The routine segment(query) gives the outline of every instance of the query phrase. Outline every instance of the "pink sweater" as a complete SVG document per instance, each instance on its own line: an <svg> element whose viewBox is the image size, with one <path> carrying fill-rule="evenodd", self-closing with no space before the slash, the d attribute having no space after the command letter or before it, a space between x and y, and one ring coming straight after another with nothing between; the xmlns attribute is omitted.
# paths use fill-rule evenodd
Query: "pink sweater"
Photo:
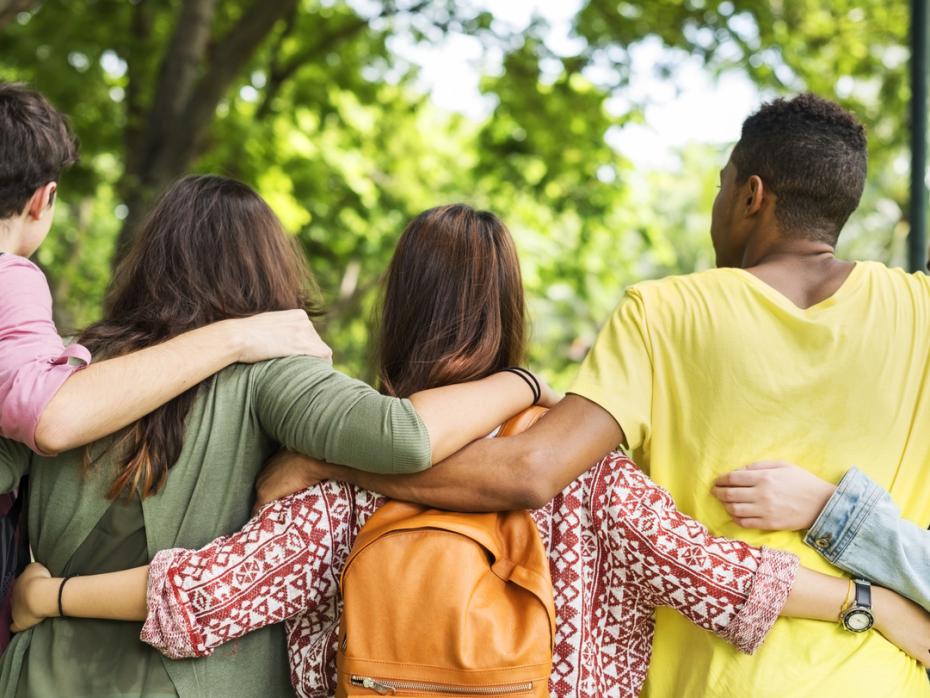
<svg viewBox="0 0 930 698"><path fill-rule="evenodd" d="M545 507L532 513L549 556L558 625L549 694L556 698L634 698L639 695L650 660L656 606L668 606L747 653L759 646L784 605L799 566L796 556L710 535L702 525L679 512L670 496L621 454L611 454L576 480ZM294 690L302 698L324 698L333 694L336 671L337 634L341 613L338 577L362 525L386 501L383 497L347 484L329 481L267 506L239 532L218 539L199 550L170 549L156 554L149 571L148 614L141 638L172 658L206 656L228 641L234 644L238 637L269 624L285 621Z"/></svg>
<svg viewBox="0 0 930 698"><path fill-rule="evenodd" d="M52 300L46 278L39 268L28 259L3 253L0 257L0 436L23 442L36 452L35 431L42 412L66 379L91 361L90 353L81 345L73 344L66 348L56 329L52 316ZM70 359L78 360L79 365L72 365Z"/></svg>

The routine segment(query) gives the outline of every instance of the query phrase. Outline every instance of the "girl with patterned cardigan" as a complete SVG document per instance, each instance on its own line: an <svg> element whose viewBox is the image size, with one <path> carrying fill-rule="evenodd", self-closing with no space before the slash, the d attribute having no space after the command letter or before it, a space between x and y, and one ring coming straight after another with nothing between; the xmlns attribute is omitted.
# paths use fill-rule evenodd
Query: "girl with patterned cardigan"
<svg viewBox="0 0 930 698"><path fill-rule="evenodd" d="M702 525L678 511L670 497L618 452L601 460L544 507L531 512L549 555L557 615L557 632L550 688L551 696L638 696L649 664L655 607L669 606L748 653L758 647L780 613L835 621L847 583L800 568L796 556L710 535ZM266 505L243 529L196 550L177 548L160 551L146 568L70 580L62 595L62 609L69 616L146 620L140 637L173 659L210 656L222 646L268 625L285 621L293 687L303 698L331 696L335 685L336 642L341 610L339 575L360 529L386 498L350 484L327 481ZM523 290L515 247L506 227L492 214L457 204L427 211L406 227L388 273L379 350L381 387L387 394L404 395L435 386L479 378L522 360L525 335ZM15 619L24 626L58 614L57 598L63 582L36 565L17 587ZM904 646L930 629L921 611L897 596L879 589L883 633L897 626L919 624L919 631L894 639Z"/></svg>

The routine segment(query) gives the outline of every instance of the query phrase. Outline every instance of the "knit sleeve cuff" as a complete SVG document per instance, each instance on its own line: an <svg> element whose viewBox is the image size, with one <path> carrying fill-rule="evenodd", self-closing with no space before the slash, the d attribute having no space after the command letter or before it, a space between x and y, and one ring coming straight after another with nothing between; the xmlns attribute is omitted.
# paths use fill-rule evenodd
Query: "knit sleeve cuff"
<svg viewBox="0 0 930 698"><path fill-rule="evenodd" d="M739 612L721 636L742 652L752 654L762 643L777 619L786 602L798 572L799 560L794 554L763 547L761 560L746 601Z"/></svg>
<svg viewBox="0 0 930 698"><path fill-rule="evenodd" d="M150 645L169 658L174 659L207 656L211 654L213 650L208 650L202 634L198 628L196 619L189 605L185 603L183 591L171 583L172 569L177 556L189 552L182 549L169 549L157 553L149 565L149 572L147 594L147 616L140 635L141 641Z"/></svg>

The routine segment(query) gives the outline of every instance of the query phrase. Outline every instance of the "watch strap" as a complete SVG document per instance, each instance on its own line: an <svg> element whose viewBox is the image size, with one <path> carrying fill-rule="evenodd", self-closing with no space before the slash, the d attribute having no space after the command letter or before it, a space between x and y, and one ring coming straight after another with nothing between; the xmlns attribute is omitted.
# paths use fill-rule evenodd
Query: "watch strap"
<svg viewBox="0 0 930 698"><path fill-rule="evenodd" d="M855 606L862 608L871 609L871 584L866 580L856 579L854 580L855 590Z"/></svg>

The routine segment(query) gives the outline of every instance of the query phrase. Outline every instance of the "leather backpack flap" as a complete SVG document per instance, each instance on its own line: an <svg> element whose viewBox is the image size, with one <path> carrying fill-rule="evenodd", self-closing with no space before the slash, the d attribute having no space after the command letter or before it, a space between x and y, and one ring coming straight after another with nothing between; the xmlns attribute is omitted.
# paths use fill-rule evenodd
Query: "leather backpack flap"
<svg viewBox="0 0 930 698"><path fill-rule="evenodd" d="M350 692L352 677L473 687L480 686L527 684L530 688L513 694L548 695L554 623L550 586L544 587L545 574L496 557L484 544L463 533L454 520L449 527L440 527L433 512L426 515L431 525L420 528L407 524L384 534L352 558L343 575L344 610L340 644L340 695L371 695L371 691Z"/></svg>

